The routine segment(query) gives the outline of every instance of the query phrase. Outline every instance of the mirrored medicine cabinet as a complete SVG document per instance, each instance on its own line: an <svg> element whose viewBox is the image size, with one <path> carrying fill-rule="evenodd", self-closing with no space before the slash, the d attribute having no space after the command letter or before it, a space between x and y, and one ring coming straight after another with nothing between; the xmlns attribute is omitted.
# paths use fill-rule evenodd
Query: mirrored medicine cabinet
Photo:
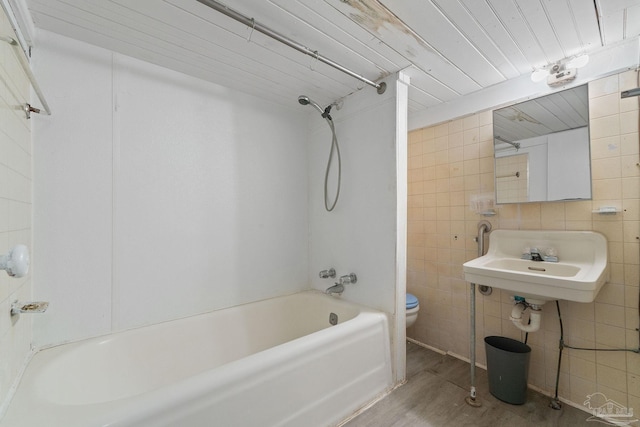
<svg viewBox="0 0 640 427"><path fill-rule="evenodd" d="M588 91L587 84L499 109L493 111L493 133L494 139L496 204L550 201L585 200L591 198L591 178L588 105Z"/></svg>

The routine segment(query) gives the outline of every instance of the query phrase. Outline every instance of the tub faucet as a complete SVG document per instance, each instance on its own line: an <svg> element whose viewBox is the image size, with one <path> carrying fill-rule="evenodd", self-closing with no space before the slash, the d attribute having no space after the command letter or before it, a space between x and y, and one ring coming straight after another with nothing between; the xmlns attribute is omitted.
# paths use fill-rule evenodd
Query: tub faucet
<svg viewBox="0 0 640 427"><path fill-rule="evenodd" d="M357 277L355 273L351 273L347 275L340 276L338 284L352 284L357 282Z"/></svg>
<svg viewBox="0 0 640 427"><path fill-rule="evenodd" d="M357 282L357 277L355 273L351 273L347 275L340 276L338 282L335 283L334 286L327 288L325 292L328 294L333 295L335 294L340 295L344 292L344 284L352 284Z"/></svg>
<svg viewBox="0 0 640 427"><path fill-rule="evenodd" d="M329 268L331 269L320 271L319 276L319 277L324 279L329 278L335 278L336 276L336 272L334 268Z"/></svg>
<svg viewBox="0 0 640 427"><path fill-rule="evenodd" d="M344 291L344 285L340 284L341 283L336 283L336 284L326 289L325 292L326 293L330 295L341 295Z"/></svg>

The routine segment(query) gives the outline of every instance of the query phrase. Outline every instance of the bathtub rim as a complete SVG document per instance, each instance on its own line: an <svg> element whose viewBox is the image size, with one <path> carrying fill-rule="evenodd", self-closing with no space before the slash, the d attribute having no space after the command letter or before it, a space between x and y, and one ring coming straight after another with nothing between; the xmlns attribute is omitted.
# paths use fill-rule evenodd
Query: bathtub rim
<svg viewBox="0 0 640 427"><path fill-rule="evenodd" d="M389 386L382 392L383 396L394 387L393 373L394 369L392 349L393 338L391 334L393 321L393 316L383 311L327 294L316 289L305 290L271 297L232 306L194 314L147 325L138 326L85 338L63 342L32 349L24 360L19 374L14 381L4 400L0 406L0 422L3 421L13 401L25 375L35 356L41 352L66 346L89 344L93 341L99 341L115 335L132 333L147 328L159 328L168 323L204 316L228 309L255 304L266 301L300 295L313 295L330 301L334 304L345 305L358 308L358 313L355 317L335 326L348 324L349 320L354 320L361 315L376 316L384 320L385 344L386 348L385 355L390 370ZM257 355L276 350L279 345L247 356L239 360L257 357ZM333 327L328 327L313 333L323 337ZM285 345L291 342L308 339L309 334L281 344ZM155 394L162 391L164 387L148 391L142 394ZM134 399L143 395L134 395L134 396L118 400ZM192 377L180 379L180 383L187 381ZM237 361L228 362L225 366L237 363ZM52 402L46 401L53 405L61 405ZM94 403L93 405L100 405L103 403Z"/></svg>
<svg viewBox="0 0 640 427"><path fill-rule="evenodd" d="M345 304L357 307L362 311L368 311L385 314L390 326L393 322L393 314L385 312L385 311L345 299L341 296L333 296L317 289L306 289L298 291L269 297L230 306L218 308L212 310L201 312L164 320L159 322L140 325L122 329L110 331L77 339L67 340L56 343L51 343L36 347L32 347L30 352L29 361L33 358L34 355L42 351L61 346L107 337L113 335L161 325L168 323L210 314L221 311L238 307L242 307L266 301L294 296L294 295L305 294L317 295L327 299L332 298L340 304Z"/></svg>

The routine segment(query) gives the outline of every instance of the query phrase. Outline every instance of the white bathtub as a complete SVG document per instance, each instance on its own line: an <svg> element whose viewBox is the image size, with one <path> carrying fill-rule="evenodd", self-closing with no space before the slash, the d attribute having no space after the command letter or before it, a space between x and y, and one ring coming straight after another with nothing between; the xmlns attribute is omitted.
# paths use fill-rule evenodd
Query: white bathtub
<svg viewBox="0 0 640 427"><path fill-rule="evenodd" d="M181 426L332 426L392 387L388 323L385 315L320 293L311 291L235 307L192 317L55 347L38 352L30 362L0 424L1 427L82 426ZM340 322L333 327L329 322L330 313L336 313Z"/></svg>

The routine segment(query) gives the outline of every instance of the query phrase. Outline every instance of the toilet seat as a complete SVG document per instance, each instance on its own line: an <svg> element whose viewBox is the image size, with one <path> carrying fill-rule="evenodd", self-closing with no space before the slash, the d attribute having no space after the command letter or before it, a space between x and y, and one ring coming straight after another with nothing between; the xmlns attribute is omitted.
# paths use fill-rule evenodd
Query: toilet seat
<svg viewBox="0 0 640 427"><path fill-rule="evenodd" d="M418 312L420 308L419 306L419 302L416 296L408 293L406 295L406 327L408 328L412 326L416 321L418 316Z"/></svg>
<svg viewBox="0 0 640 427"><path fill-rule="evenodd" d="M418 299L413 294L407 293L406 296L406 308L407 310L412 309L418 306L419 304Z"/></svg>

